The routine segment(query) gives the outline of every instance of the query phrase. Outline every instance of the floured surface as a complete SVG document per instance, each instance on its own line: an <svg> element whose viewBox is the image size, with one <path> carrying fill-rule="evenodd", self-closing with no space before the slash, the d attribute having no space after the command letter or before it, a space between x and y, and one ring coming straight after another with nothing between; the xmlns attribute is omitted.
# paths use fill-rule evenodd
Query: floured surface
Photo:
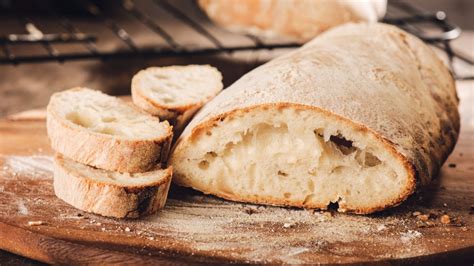
<svg viewBox="0 0 474 266"><path fill-rule="evenodd" d="M274 207L268 207L230 202L183 188L172 187L167 206L157 214L141 220L118 220L101 217L76 210L55 197L52 188L52 153L47 144L43 119L23 119L16 120L0 120L0 221L32 231L66 240L123 252L132 252L146 255L186 258L193 261L270 262L303 263L316 262L356 262L380 260L410 258L469 249L474 247L473 218L471 207L474 201L474 147L474 131L466 123L456 149L442 170L441 176L423 192L409 199L408 203L389 211L369 216L361 216ZM441 217L445 214L449 216L449 223L443 223ZM27 223L41 221L38 225ZM7 143L7 139L16 144Z"/></svg>

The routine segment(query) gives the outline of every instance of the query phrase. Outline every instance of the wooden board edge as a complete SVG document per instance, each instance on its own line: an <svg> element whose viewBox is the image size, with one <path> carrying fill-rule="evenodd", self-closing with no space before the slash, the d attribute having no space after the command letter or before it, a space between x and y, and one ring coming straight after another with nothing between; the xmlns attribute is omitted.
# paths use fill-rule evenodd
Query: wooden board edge
<svg viewBox="0 0 474 266"><path fill-rule="evenodd" d="M47 236L40 233L34 232L0 221L0 249L22 256L46 263L57 264L111 264L118 263L145 264L168 263L172 262L171 260L154 256L148 256L140 255L124 252L114 251L66 241Z"/></svg>

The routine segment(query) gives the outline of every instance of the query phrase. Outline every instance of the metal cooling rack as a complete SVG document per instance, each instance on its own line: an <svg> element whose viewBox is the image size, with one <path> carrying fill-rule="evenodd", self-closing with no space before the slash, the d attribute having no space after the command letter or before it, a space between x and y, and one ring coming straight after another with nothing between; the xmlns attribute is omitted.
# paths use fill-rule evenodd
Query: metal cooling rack
<svg viewBox="0 0 474 266"><path fill-rule="evenodd" d="M216 54L240 51L253 51L265 49L290 48L301 46L297 43L285 41L275 42L268 42L255 35L241 35L251 41L246 44L228 45L223 44L221 37L214 34L202 20L185 13L176 5L176 1L164 0L151 0L154 9L158 9L173 17L178 22L184 24L196 33L209 41L212 45L208 47L194 47L194 45L182 44L173 37L173 32L161 22L159 17L150 16L147 11L139 8L134 1L128 0L122 1L119 7L130 18L139 22L165 41L165 45L151 47L138 45L127 31L114 16L111 12L94 0L84 0L74 1L75 4L80 3L79 7L93 22L105 27L115 35L115 42L124 44L124 48L105 50L99 49L97 45L101 38L92 32L82 32L69 16L54 7L38 0L32 2L37 10L52 19L63 29L62 33L46 33L38 26L42 23L35 21L21 11L9 6L3 6L2 11L18 21L26 29L24 34L8 33L0 36L0 48L4 55L0 57L0 64L40 63L51 61L63 62L70 60L98 59L105 60L140 56L148 57L187 56ZM458 37L461 32L460 28L448 22L444 12L428 13L413 6L407 2L394 0L389 2L388 10L384 22L398 26L408 31L445 52L448 58L452 71L457 79L474 79L474 76L464 77L457 75L453 65L454 59L459 59L472 66L474 62L469 56L454 50L451 46L450 41ZM45 53L29 55L16 54L11 49L18 45L29 45L31 44L40 45ZM59 52L55 45L80 45L82 49L70 49L66 52Z"/></svg>

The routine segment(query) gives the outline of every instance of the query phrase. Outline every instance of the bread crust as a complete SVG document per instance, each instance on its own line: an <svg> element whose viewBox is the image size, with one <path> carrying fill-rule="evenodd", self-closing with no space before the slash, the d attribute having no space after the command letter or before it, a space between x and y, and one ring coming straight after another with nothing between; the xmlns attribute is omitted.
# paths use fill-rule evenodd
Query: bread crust
<svg viewBox="0 0 474 266"><path fill-rule="evenodd" d="M299 108L315 111L335 120L342 121L349 127L375 136L394 157L403 164L410 178L403 191L397 198L369 208L355 208L346 210L357 213L369 213L399 204L418 188L425 186L436 176L441 166L453 149L459 134L460 119L457 109L458 100L453 78L446 66L438 59L432 50L415 37L395 27L382 24L367 25L361 24L349 24L324 33L298 50L271 61L245 75L202 108L189 124L175 145L170 162L173 165L181 163L174 160L183 149L191 149L200 134L208 130L222 119L269 106ZM201 188L197 189L233 200L300 207L309 207L297 202L290 203L284 200L263 198L245 199L223 194L219 191ZM179 183L186 173L180 173L176 166L175 181ZM379 54L371 52L383 49ZM323 206L308 206L320 208Z"/></svg>
<svg viewBox="0 0 474 266"><path fill-rule="evenodd" d="M71 125L56 113L51 106L48 105L47 112L47 130L51 145L53 149L71 159L84 164L111 171L126 172L144 172L152 168L157 164L162 164L166 163L167 158L173 135L172 128L167 121L164 121L167 131L164 135L154 139L134 140L93 132L79 126Z"/></svg>
<svg viewBox="0 0 474 266"><path fill-rule="evenodd" d="M172 156L170 160L170 165L174 165L173 158L179 154L179 153L188 148L203 134L213 128L216 124L225 119L237 119L242 113L253 112L257 114L271 108L283 109L284 108L292 108L296 110L307 110L322 114L332 120L336 120L342 122L354 131L362 132L364 134L369 134L375 137L393 157L397 158L402 164L408 174L408 178L403 190L398 197L377 205L370 208L356 208L354 209L348 208L342 203L339 204L340 209L350 213L363 214L368 214L391 207L399 205L411 195L416 190L416 172L414 167L405 156L401 154L395 149L394 144L373 130L364 125L355 122L326 110L313 106L283 102L277 103L262 104L244 108L237 109L223 113L209 119L193 128L191 133L184 138L180 138L181 145L176 144L172 152ZM193 188L208 194L212 194L227 199L235 201L266 204L278 206L286 206L308 208L326 209L328 205L314 205L277 198L252 197L248 198L239 197L234 195L217 192L213 190L207 190L204 188ZM182 186L187 186L180 182L182 173L175 172L173 182Z"/></svg>
<svg viewBox="0 0 474 266"><path fill-rule="evenodd" d="M171 181L172 171L171 167L165 169L164 177L159 180L145 184L125 186L120 186L116 184L95 181L75 171L64 166L62 155L56 155L54 162L54 189L56 196L76 208L105 216L119 218L136 218L142 216L151 214L164 207Z"/></svg>

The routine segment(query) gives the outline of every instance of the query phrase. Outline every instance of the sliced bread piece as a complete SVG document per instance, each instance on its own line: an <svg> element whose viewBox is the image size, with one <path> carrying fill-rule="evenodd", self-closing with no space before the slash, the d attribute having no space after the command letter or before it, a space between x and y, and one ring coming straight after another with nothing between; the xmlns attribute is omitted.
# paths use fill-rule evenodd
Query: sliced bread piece
<svg viewBox="0 0 474 266"><path fill-rule="evenodd" d="M131 174L127 173L121 173L98 169L78 163L57 154L54 160L54 189L56 196L78 209L106 216L120 218L135 218L144 215L152 214L165 205L167 195L171 181L172 173L172 168L162 169L155 169L148 172Z"/></svg>
<svg viewBox="0 0 474 266"><path fill-rule="evenodd" d="M53 149L71 159L84 164L107 170L123 172L144 172L165 161L168 154L172 137L172 128L167 121L161 122L156 118L117 98L86 88L76 88L56 93L51 97L47 110L47 130Z"/></svg>
<svg viewBox="0 0 474 266"><path fill-rule="evenodd" d="M280 0L198 0L198 5L207 15L213 22L227 29L234 31L253 34L264 37L271 36L280 36L291 37L304 42L309 40L324 31L336 26L351 22L375 22L379 19L384 17L387 5L387 0L300 0L296 1Z"/></svg>
<svg viewBox="0 0 474 266"><path fill-rule="evenodd" d="M460 123L455 83L448 69L428 46L415 37L393 26L381 24L347 24L322 34L301 48L269 62L249 72L203 107L186 128L178 140L170 159L174 172L173 182L228 199L256 203L326 209L331 203L338 204L338 210L365 214L400 204L418 187L426 185L436 176L442 164L453 149L459 133Z"/></svg>
<svg viewBox="0 0 474 266"><path fill-rule="evenodd" d="M133 77L131 87L132 97L134 104L151 114L157 116L163 120L169 120L173 125L175 130L179 131L199 108L216 95L223 89L222 76L220 72L214 67L207 65L188 65L186 66L151 67L139 72Z"/></svg>

